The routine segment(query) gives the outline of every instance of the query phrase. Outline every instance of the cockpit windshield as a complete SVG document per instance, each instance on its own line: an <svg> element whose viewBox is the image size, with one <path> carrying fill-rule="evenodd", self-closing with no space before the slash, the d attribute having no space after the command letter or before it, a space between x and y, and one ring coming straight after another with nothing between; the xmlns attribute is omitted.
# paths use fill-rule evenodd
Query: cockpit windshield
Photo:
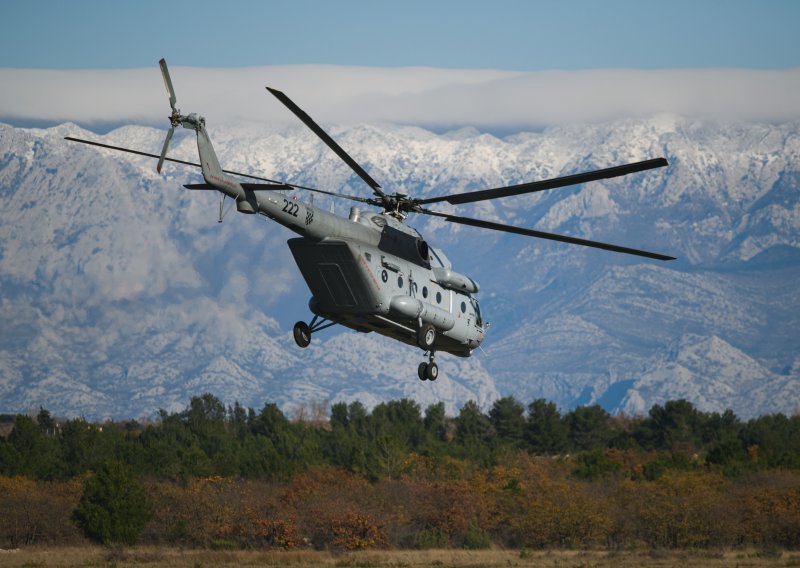
<svg viewBox="0 0 800 568"><path fill-rule="evenodd" d="M453 268L451 263L442 250L434 247L429 247L431 260L431 266L449 269Z"/></svg>

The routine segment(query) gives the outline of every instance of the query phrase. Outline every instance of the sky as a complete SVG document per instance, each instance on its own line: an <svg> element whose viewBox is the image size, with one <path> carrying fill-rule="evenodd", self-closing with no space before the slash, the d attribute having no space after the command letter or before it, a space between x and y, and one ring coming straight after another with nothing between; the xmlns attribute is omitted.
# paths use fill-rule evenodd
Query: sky
<svg viewBox="0 0 800 568"><path fill-rule="evenodd" d="M245 67L274 65L319 64L389 67L410 66L525 71L624 68L648 69L724 67L782 69L800 66L800 42L797 37L800 3L793 0L604 0L439 0L374 0L212 1L208 0L111 2L104 0L45 1L41 0L2 0L0 26L0 67L62 69L107 69L148 67L164 56L175 65L205 67Z"/></svg>
<svg viewBox="0 0 800 568"><path fill-rule="evenodd" d="M559 0L429 1L339 0L154 2L1 0L0 9L0 121L20 126L45 125L68 121L99 130L121 123L162 124L165 104L156 62L164 56L172 69L180 103L187 101L193 109L226 122L283 120L287 112L266 99L265 85L281 88L321 122L395 122L441 128L465 124L483 128L539 127L573 121L591 121L666 113L771 122L799 119L800 45L795 27L800 20L800 2L784 0L742 1Z"/></svg>

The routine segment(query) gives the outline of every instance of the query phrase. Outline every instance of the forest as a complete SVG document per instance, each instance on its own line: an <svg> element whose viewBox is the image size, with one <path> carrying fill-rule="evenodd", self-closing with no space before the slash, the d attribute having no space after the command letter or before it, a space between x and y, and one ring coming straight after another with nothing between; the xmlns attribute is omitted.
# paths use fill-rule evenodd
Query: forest
<svg viewBox="0 0 800 568"><path fill-rule="evenodd" d="M486 413L474 402L465 403L456 416L447 416L441 402L424 408L407 399L384 402L369 411L358 401L298 410L290 420L275 404L267 403L259 411L236 404L228 407L211 394L194 397L182 412L159 411L158 419L145 425L134 421L90 423L83 419L57 420L44 408L36 416L0 415L0 531L0 547L77 544L90 541L106 544L147 544L218 549L296 549L355 550L371 548L424 549L436 548L597 549L618 550L752 547L770 549L800 549L800 416L770 415L743 421L731 412L707 414L683 399L653 406L646 417L612 416L596 404L561 412L553 403L539 399L526 406L512 397L497 399Z"/></svg>

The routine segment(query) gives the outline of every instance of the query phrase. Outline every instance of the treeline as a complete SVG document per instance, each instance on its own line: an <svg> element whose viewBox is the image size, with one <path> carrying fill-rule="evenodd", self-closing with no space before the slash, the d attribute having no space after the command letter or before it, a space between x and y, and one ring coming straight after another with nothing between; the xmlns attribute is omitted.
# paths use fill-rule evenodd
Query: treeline
<svg viewBox="0 0 800 568"><path fill-rule="evenodd" d="M238 548L355 550L369 548L503 548L683 549L748 547L775 558L782 549L800 549L800 473L773 469L731 478L709 470L671 470L652 482L616 474L596 481L573 476L573 459L553 459L516 451L501 464L484 469L454 458L433 459L409 454L399 476L371 482L359 475L329 466L314 466L284 482L225 477L192 478L180 482L123 476L117 484L108 484L118 466L106 467L84 480L36 481L21 477L0 477L0 548L15 548L29 545L82 544L86 538L109 543L131 542L197 548L231 549ZM99 499L90 482L107 490L107 499ZM629 456L623 452L613 458L625 463Z"/></svg>
<svg viewBox="0 0 800 568"><path fill-rule="evenodd" d="M611 416L598 405L579 407L562 414L553 403L537 399L525 407L512 397L499 398L485 414L474 401L466 403L455 417L446 416L443 403L432 404L423 411L415 402L405 399L380 403L369 413L360 402L334 404L327 419L289 420L275 404L268 403L259 411L236 404L228 407L210 393L193 398L185 411L174 413L160 412L157 423L143 427L135 422L90 423L78 418L58 424L44 408L36 418L17 416L8 437L0 439L0 475L63 481L93 470L111 459L125 464L136 474L166 480L216 476L286 481L314 466L328 465L360 475L371 481L401 475L408 456L413 454L436 459L450 458L486 468L501 464L508 454L519 451L546 456L577 455L575 475L591 479L621 470L634 478L655 479L668 470L714 469L729 476L767 469L800 469L800 416L770 415L742 421L729 411L722 414L701 412L684 399L653 406L647 417ZM637 467L632 469L609 455L636 455Z"/></svg>
<svg viewBox="0 0 800 568"><path fill-rule="evenodd" d="M526 407L511 397L498 399L486 414L474 403L466 403L455 417L447 417L442 403L423 410L410 400L386 401L369 412L361 403L334 403L328 416L291 421L272 403L257 411L236 405L228 407L209 394L193 398L184 412L160 414L158 422L145 426L132 422L92 424L78 418L58 424L45 409L37 417L17 416L7 437L0 440L0 548L42 543L129 542L222 548L483 548L491 546L539 548L723 547L800 548L800 416L773 415L742 421L732 413L704 413L682 400L654 406L646 417L611 416L598 406L579 407L563 414L548 401L536 400Z"/></svg>

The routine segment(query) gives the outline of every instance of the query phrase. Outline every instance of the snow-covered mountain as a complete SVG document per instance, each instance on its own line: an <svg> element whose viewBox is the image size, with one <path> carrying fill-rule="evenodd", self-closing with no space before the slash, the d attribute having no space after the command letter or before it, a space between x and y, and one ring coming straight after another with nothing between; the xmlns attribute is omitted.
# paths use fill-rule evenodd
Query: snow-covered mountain
<svg viewBox="0 0 800 568"><path fill-rule="evenodd" d="M543 396L566 408L597 401L612 411L645 412L652 404L684 396L706 411L732 409L741 416L795 411L800 400L800 311L800 124L711 124L666 115L649 119L557 128L499 138L467 128L439 135L418 128L362 125L329 131L387 190L427 196L519 183L661 156L671 161L668 168L552 191L441 210L673 254L680 260L664 263L413 217L407 221L448 253L458 270L480 281L482 307L492 326L483 349L467 360L440 355L441 378L433 384L415 378L422 352L378 336L333 329L320 333L307 351L295 347L290 330L295 319L308 319L308 292L285 244L291 233L262 219L229 214L218 224L219 201L211 192L186 192L181 184L199 181L199 171L167 164L165 176L156 175L153 160L67 143L63 136L98 137L69 124L41 131L0 126L0 412L15 412L43 406L56 413L90 417L150 417L157 408L182 409L191 396L206 392L256 408L272 400L286 408L356 398L370 405L389 398L410 397L425 405L443 400L451 413L470 398L487 407L498 396L512 395L525 403ZM210 133L225 168L350 194L367 195L362 182L311 134L299 127L260 133L247 126L210 126ZM165 132L130 125L100 137L105 142L157 153ZM175 157L196 160L195 142L188 134L173 143ZM316 204L346 215L349 203L316 197Z"/></svg>
<svg viewBox="0 0 800 568"><path fill-rule="evenodd" d="M662 353L628 389L620 405L621 409L631 414L643 414L655 403L661 404L671 399L683 398L692 401L700 410L714 411L720 408L741 408L740 413L749 416L761 410L777 407L790 414L800 410L800 392L796 375L784 375L773 372L757 361L716 336L704 337L688 334L676 341L673 350Z"/></svg>

